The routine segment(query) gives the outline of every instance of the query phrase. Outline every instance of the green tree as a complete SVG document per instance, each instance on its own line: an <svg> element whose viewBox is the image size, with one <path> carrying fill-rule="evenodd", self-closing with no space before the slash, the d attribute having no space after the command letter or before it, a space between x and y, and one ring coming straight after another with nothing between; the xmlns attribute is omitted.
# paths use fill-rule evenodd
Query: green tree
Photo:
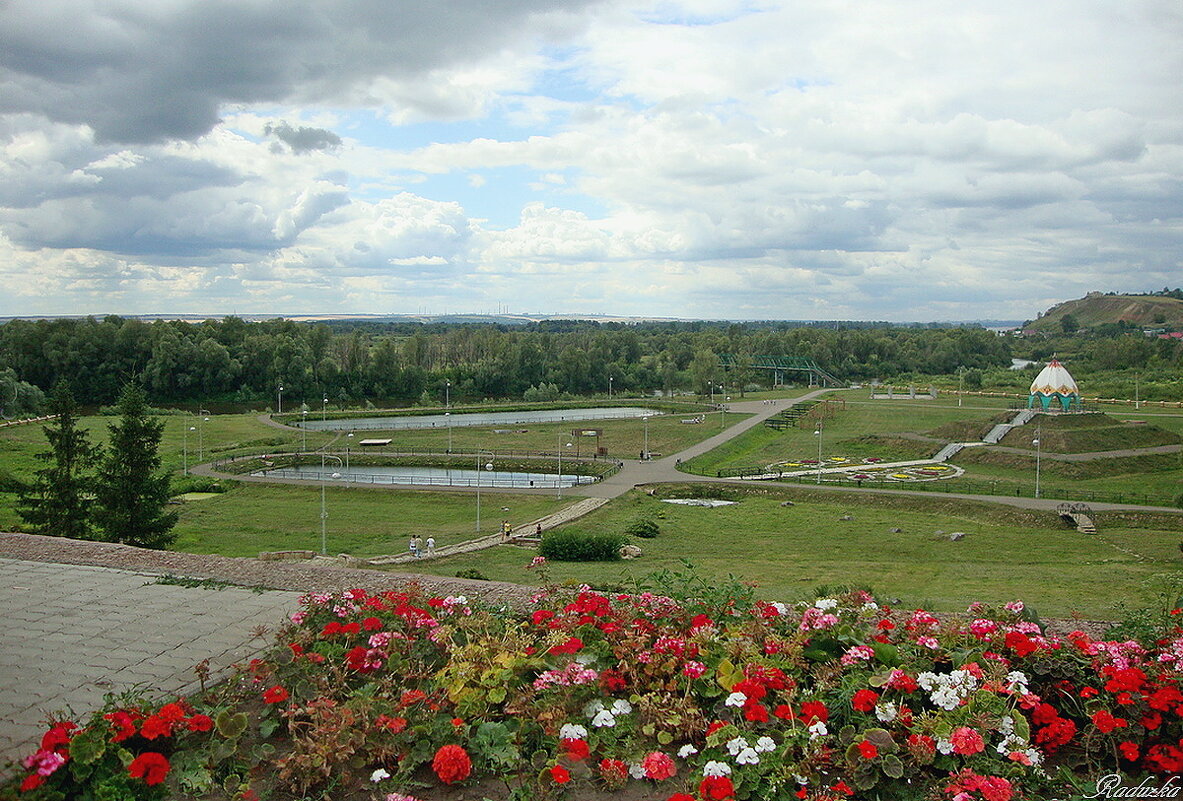
<svg viewBox="0 0 1183 801"><path fill-rule="evenodd" d="M1066 334L1072 334L1078 331L1080 326L1074 315L1070 314L1065 314L1061 319L1060 324L1062 332Z"/></svg>
<svg viewBox="0 0 1183 801"><path fill-rule="evenodd" d="M51 396L48 410L57 417L43 429L51 450L36 455L49 464L36 472L34 480L18 497L17 512L34 533L78 539L92 539L91 498L93 483L91 472L98 458L98 451L90 442L86 432L78 428L77 406L66 382L58 382Z"/></svg>
<svg viewBox="0 0 1183 801"><path fill-rule="evenodd" d="M95 522L105 540L161 550L171 544L176 538L173 528L177 520L177 513L163 511L170 497L169 475L161 467L159 449L164 423L149 417L145 392L138 384L130 383L124 387L118 402L119 421L109 427L110 441L98 473L95 490L96 499Z"/></svg>

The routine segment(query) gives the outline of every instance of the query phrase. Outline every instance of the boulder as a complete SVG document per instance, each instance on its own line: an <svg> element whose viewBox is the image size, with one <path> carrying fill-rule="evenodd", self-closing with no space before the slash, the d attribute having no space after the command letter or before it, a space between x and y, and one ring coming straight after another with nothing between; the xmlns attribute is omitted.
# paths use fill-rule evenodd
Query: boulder
<svg viewBox="0 0 1183 801"><path fill-rule="evenodd" d="M639 546L631 544L627 544L620 548L620 555L622 559L634 559L641 556L643 552Z"/></svg>

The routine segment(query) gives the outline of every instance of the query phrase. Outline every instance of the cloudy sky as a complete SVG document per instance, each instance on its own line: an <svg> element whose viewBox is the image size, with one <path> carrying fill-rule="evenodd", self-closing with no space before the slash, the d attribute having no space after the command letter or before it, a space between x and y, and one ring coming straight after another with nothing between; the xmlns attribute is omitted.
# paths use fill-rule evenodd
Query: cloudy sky
<svg viewBox="0 0 1183 801"><path fill-rule="evenodd" d="M561 312L741 319L1022 319L1089 290L1135 291L1183 285L1183 8L1177 0L782 0L2 0L0 6L0 314Z"/></svg>

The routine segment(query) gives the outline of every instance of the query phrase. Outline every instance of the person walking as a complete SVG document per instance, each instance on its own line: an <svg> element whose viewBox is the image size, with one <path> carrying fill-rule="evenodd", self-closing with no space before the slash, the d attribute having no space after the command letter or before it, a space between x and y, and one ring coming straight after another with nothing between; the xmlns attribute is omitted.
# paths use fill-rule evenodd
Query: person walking
<svg viewBox="0 0 1183 801"><path fill-rule="evenodd" d="M426 556L430 558L435 556L435 546L436 545L434 536L429 536L426 540Z"/></svg>
<svg viewBox="0 0 1183 801"><path fill-rule="evenodd" d="M410 540L409 549L412 557L416 559L420 558L420 552L421 540L418 535L414 535Z"/></svg>

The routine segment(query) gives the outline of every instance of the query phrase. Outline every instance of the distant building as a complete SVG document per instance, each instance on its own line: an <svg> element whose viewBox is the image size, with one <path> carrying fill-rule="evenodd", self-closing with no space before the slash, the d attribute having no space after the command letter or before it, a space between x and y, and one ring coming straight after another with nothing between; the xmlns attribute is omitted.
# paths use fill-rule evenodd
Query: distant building
<svg viewBox="0 0 1183 801"><path fill-rule="evenodd" d="M1082 411L1081 397L1075 381L1067 369L1057 360L1053 358L1038 375L1031 385L1027 408L1035 408L1037 402L1043 411L1050 411L1053 401L1058 403L1061 411Z"/></svg>

